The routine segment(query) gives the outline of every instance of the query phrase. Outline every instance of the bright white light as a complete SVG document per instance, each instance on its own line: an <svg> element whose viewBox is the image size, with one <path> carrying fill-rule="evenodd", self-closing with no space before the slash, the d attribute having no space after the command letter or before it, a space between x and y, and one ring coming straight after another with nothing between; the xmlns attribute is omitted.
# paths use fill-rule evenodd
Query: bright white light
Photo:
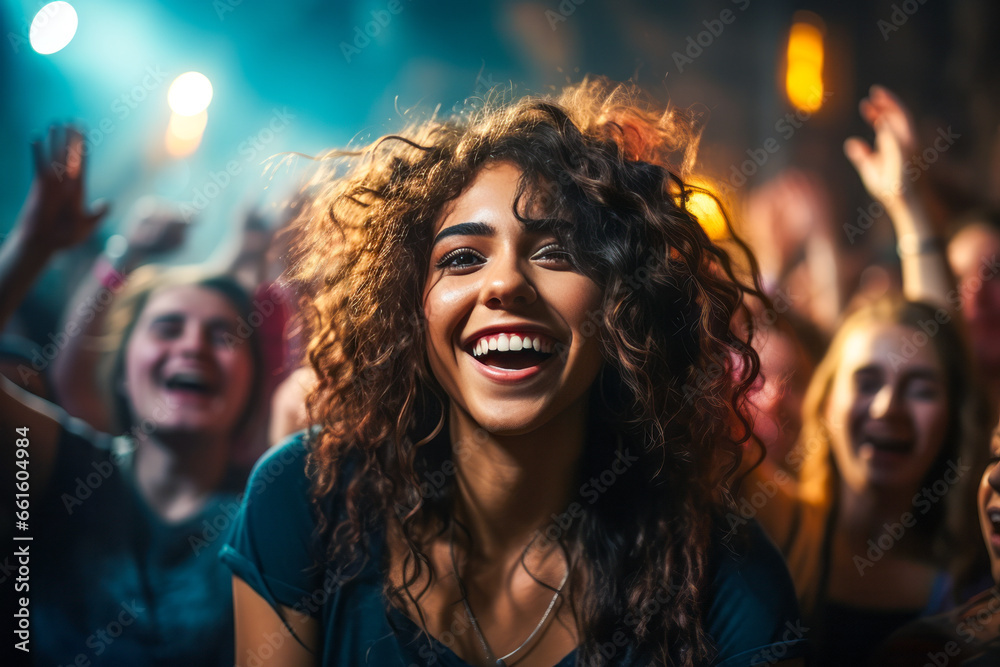
<svg viewBox="0 0 1000 667"><path fill-rule="evenodd" d="M78 25L78 17L74 8L68 2L58 1L49 3L41 8L33 19L29 31L29 38L32 48L40 54L51 54L59 51L69 44L76 32Z"/></svg>
<svg viewBox="0 0 1000 667"><path fill-rule="evenodd" d="M194 116L205 110L211 102L213 94L213 88L208 78L201 73L191 71L178 76L171 85L168 94L168 104L174 113L184 116Z"/></svg>
<svg viewBox="0 0 1000 667"><path fill-rule="evenodd" d="M186 156L194 152L200 144L207 124L208 115L206 109L193 116L183 116L176 113L172 114L168 127L166 137L166 149L169 154L176 157Z"/></svg>

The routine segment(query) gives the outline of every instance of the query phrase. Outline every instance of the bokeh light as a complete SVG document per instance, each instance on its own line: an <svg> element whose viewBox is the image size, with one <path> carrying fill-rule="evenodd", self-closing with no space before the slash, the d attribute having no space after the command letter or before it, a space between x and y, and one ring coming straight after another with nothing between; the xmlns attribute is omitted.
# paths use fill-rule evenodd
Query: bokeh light
<svg viewBox="0 0 1000 667"><path fill-rule="evenodd" d="M200 112L194 115L182 115L178 113L172 114L168 127L165 142L165 146L168 154L174 157L181 157L192 154L200 144L207 124L208 116L206 109Z"/></svg>
<svg viewBox="0 0 1000 667"><path fill-rule="evenodd" d="M695 218L712 240L719 240L727 238L729 234L726 218L721 206L718 191L714 183L704 178L696 176L689 178L687 182L693 189L688 191L686 201L686 208Z"/></svg>
<svg viewBox="0 0 1000 667"><path fill-rule="evenodd" d="M29 38L32 48L40 54L46 55L55 53L66 47L76 34L78 23L78 15L74 8L67 2L57 1L45 5L37 12L32 21L29 31Z"/></svg>
<svg viewBox="0 0 1000 667"><path fill-rule="evenodd" d="M168 104L173 112L182 116L194 116L204 111L209 105L213 96L213 89L211 83L207 77L199 72L192 71L180 75L172 83L168 92Z"/></svg>
<svg viewBox="0 0 1000 667"><path fill-rule="evenodd" d="M822 106L824 89L822 76L824 60L824 24L815 14L804 12L797 13L789 34L786 62L785 86L790 103L799 110L810 113L817 111Z"/></svg>

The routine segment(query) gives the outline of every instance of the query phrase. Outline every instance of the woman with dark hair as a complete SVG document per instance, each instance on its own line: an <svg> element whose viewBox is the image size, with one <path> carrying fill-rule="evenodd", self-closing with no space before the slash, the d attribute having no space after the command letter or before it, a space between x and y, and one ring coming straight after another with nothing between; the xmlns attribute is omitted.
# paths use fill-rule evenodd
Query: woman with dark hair
<svg viewBox="0 0 1000 667"><path fill-rule="evenodd" d="M720 517L731 504L729 484L739 467L748 426L739 411L757 370L756 354L731 325L751 289L736 280L728 254L711 242L685 206L691 190L670 164L673 153L693 160L690 127L680 113L659 111L631 89L596 80L567 89L561 96L492 104L445 122L429 121L341 157L304 218L294 275L312 289L313 335L308 352L319 383L308 399L315 430L271 451L254 472L236 530L221 555L233 570L239 664L506 664L751 665L793 659L802 652L803 636L784 564L756 528L730 535Z"/></svg>
<svg viewBox="0 0 1000 667"><path fill-rule="evenodd" d="M0 418L8 445L2 471L5 479L16 479L18 535L30 537L30 588L22 591L30 605L30 632L24 645L36 664L233 665L231 578L216 556L238 506L246 475L230 464L230 448L255 404L259 359L254 333L245 326L251 312L249 299L233 280L192 270L143 268L135 272L112 307L105 349L109 398L117 418L115 434L99 433L52 404L26 393L4 379L0 396ZM83 201L84 141L77 129L53 129L47 154L40 143L35 145L36 180L16 227L0 249L0 327L55 252L80 243L93 231L101 216L88 214ZM65 330L63 336L81 335L80 331Z"/></svg>

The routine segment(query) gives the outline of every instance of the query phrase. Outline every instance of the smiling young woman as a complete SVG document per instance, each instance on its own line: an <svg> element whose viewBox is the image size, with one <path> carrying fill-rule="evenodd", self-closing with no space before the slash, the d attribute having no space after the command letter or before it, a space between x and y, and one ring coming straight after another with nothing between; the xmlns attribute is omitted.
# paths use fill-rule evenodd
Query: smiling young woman
<svg viewBox="0 0 1000 667"><path fill-rule="evenodd" d="M313 334L308 353L319 382L308 403L316 428L278 448L257 465L234 535L221 556L233 568L238 658L244 663L299 664L593 665L745 665L796 658L804 644L790 582L781 559L755 526L734 536L722 520L749 431L740 409L757 370L756 354L731 325L752 289L736 280L729 255L711 241L684 206L689 189L677 173L693 159L693 136L684 115L656 108L633 89L598 80L567 89L559 98L495 102L445 122L427 121L355 153L343 153L304 216L294 275L312 290Z"/></svg>

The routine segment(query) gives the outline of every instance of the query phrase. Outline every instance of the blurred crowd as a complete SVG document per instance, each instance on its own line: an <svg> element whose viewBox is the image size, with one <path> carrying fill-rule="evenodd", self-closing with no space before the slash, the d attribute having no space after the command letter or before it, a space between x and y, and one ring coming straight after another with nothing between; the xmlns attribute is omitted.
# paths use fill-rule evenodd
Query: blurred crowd
<svg viewBox="0 0 1000 667"><path fill-rule="evenodd" d="M841 243L846 227L831 214L832 193L818 176L790 169L750 191L732 217L757 259L764 298L750 305L752 334L761 369L744 410L754 430L730 527L757 520L782 552L795 584L815 665L1000 665L1000 432L996 431L1000 393L1000 214L984 208L933 215L907 165L923 143L912 112L890 90L875 86L859 106L873 136L847 138L843 149L873 201L865 228L891 226L899 270L866 271ZM310 424L306 398L317 380L304 354L308 296L282 280L298 203L276 213L245 212L240 237L209 263L181 266L173 262L194 224L165 202L146 201L131 212L124 249L89 257L55 334L34 341L24 298L51 261L93 237L109 207L87 203L87 145L79 129L65 125L33 144L34 181L15 227L0 247L0 372L6 377L0 397L0 419L6 432L23 429L0 463L5 480L18 478L16 448L29 449L33 543L31 615L37 664L162 664L233 664L231 578L217 557L255 461L269 448ZM0 530L16 534L18 515L5 512Z"/></svg>

